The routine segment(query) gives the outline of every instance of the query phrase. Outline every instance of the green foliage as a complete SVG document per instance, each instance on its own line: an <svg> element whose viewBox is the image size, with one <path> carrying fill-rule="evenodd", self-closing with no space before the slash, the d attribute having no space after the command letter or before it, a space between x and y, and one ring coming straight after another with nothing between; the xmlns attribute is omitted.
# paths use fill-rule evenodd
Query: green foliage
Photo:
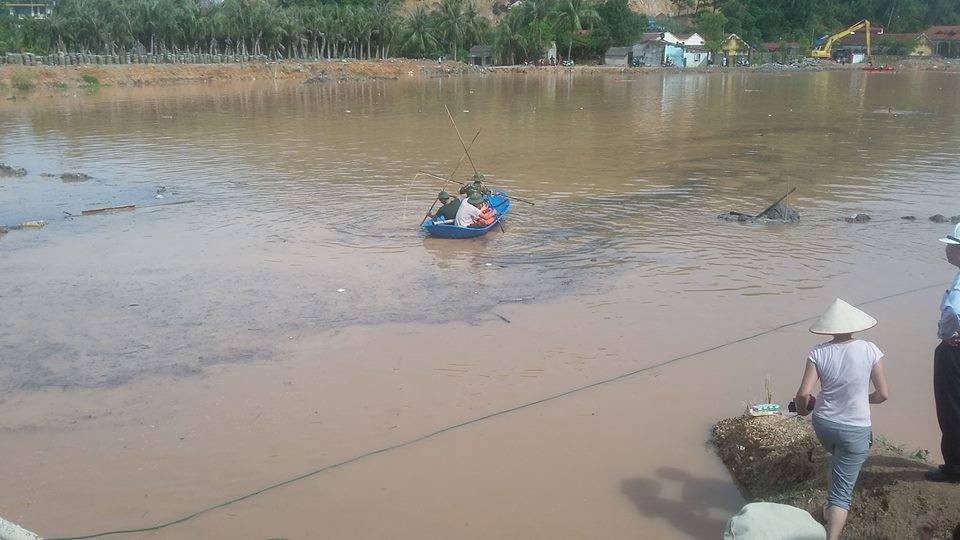
<svg viewBox="0 0 960 540"><path fill-rule="evenodd" d="M113 54L212 53L261 54L284 58L387 58L392 52L415 56L452 55L457 58L472 45L493 43L501 61L518 61L541 53L551 40L567 46L567 54L599 55L609 47L628 45L638 40L647 27L647 18L630 10L626 0L527 0L513 9L497 8L504 16L495 27L481 15L473 0L442 0L405 10L401 0L105 0L58 0L48 19L13 18L0 0L0 52L25 51L42 54L61 51ZM682 22L691 21L714 49L726 34L735 33L752 45L764 41L797 40L806 51L811 40L865 18L894 32L919 32L933 24L960 24L960 0L674 0L678 12L693 16L658 21L667 31L680 32ZM905 43L879 43L894 54L905 49Z"/></svg>
<svg viewBox="0 0 960 540"><path fill-rule="evenodd" d="M625 46L633 43L639 39L647 27L647 16L633 12L629 7L626 0L608 0L603 4L597 7L597 11L601 20L599 24L601 28L605 27L609 36L611 46ZM600 53L604 52L606 48L596 51Z"/></svg>
<svg viewBox="0 0 960 540"><path fill-rule="evenodd" d="M727 17L726 32L735 33L749 43L754 44L764 41L776 41L782 39L809 39L834 33L859 20L867 19L891 32L909 33L922 31L934 24L960 24L960 3L956 0L795 0L776 2L765 0L715 0L710 7L720 11Z"/></svg>
<svg viewBox="0 0 960 540"><path fill-rule="evenodd" d="M81 75L81 79L84 85L91 86L99 86L100 82L98 78L91 74L86 73Z"/></svg>
<svg viewBox="0 0 960 540"><path fill-rule="evenodd" d="M701 11L696 18L696 28L699 34L704 38L706 47L715 52L719 51L722 45L724 38L724 27L727 22L727 18L722 12L716 11Z"/></svg>

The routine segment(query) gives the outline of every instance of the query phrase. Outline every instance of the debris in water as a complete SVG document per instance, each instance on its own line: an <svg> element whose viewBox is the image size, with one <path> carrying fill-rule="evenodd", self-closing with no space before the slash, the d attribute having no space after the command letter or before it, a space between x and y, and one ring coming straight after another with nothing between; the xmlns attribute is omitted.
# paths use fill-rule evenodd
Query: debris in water
<svg viewBox="0 0 960 540"><path fill-rule="evenodd" d="M917 219L916 217L912 215L907 215L909 216L903 216L899 219L909 221L914 221Z"/></svg>
<svg viewBox="0 0 960 540"><path fill-rule="evenodd" d="M955 215L950 218L950 222L953 224L957 224L960 223L960 215Z"/></svg>
<svg viewBox="0 0 960 540"><path fill-rule="evenodd" d="M42 220L33 220L27 221L22 223L21 226L25 228L43 228L47 223Z"/></svg>
<svg viewBox="0 0 960 540"><path fill-rule="evenodd" d="M496 314L500 319L507 323L511 323L511 321L507 318L502 315L498 314Z"/></svg>
<svg viewBox="0 0 960 540"><path fill-rule="evenodd" d="M60 179L65 182L81 182L86 181L92 178L92 176L78 172L73 173L64 173L60 175Z"/></svg>
<svg viewBox="0 0 960 540"><path fill-rule="evenodd" d="M856 215L842 218L848 223L865 223L871 221L871 216L861 213L857 213Z"/></svg>
<svg viewBox="0 0 960 540"><path fill-rule="evenodd" d="M338 288L336 291L336 292L341 293L345 292L347 290L343 288Z"/></svg>
<svg viewBox="0 0 960 540"><path fill-rule="evenodd" d="M84 210L80 213L85 216L100 213L114 211L134 210L135 205L123 205L125 206L108 207L88 210Z"/></svg>
<svg viewBox="0 0 960 540"><path fill-rule="evenodd" d="M499 304L508 303L518 303L532 300L536 297L519 297L499 300L498 302Z"/></svg>
<svg viewBox="0 0 960 540"><path fill-rule="evenodd" d="M485 263L485 266L489 267L493 266L492 263Z"/></svg>
<svg viewBox="0 0 960 540"><path fill-rule="evenodd" d="M21 177L27 175L27 170L24 168L19 168L8 165L0 161L0 177Z"/></svg>
<svg viewBox="0 0 960 540"><path fill-rule="evenodd" d="M948 221L949 221L947 217L941 214L935 214L929 218L929 220L935 223L944 223Z"/></svg>

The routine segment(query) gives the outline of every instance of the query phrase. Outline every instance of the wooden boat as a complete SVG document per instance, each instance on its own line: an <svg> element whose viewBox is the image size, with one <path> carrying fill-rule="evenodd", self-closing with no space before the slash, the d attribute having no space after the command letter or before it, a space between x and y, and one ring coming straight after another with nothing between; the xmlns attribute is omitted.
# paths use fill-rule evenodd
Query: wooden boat
<svg viewBox="0 0 960 540"><path fill-rule="evenodd" d="M495 221L490 225L483 227L461 227L454 224L441 221L435 221L429 217L425 218L421 226L428 234L435 237L456 239L477 237L485 234L498 225L508 212L511 206L511 202L507 195L501 192L497 192L490 195L488 203L497 213Z"/></svg>
<svg viewBox="0 0 960 540"><path fill-rule="evenodd" d="M869 72L894 72L895 68L891 66L872 66L864 67L862 71Z"/></svg>

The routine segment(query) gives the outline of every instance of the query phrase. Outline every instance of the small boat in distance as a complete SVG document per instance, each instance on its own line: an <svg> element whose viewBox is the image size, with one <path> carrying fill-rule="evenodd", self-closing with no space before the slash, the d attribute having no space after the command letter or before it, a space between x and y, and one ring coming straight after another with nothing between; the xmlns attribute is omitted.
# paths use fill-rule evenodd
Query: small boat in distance
<svg viewBox="0 0 960 540"><path fill-rule="evenodd" d="M497 212L496 219L490 225L483 227L461 227L454 224L452 220L440 220L436 221L432 218L426 216L421 226L429 235L440 238L462 239L482 236L498 225L508 212L512 203L504 192L496 192L489 196L488 204Z"/></svg>

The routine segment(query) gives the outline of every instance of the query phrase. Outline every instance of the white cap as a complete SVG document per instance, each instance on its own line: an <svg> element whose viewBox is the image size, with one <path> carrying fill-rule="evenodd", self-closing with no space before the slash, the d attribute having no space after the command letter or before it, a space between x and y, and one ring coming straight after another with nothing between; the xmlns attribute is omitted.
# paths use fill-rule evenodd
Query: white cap
<svg viewBox="0 0 960 540"><path fill-rule="evenodd" d="M869 329L877 324L877 320L855 307L840 299L836 299L830 306L813 324L809 329L811 333L832 335L853 333Z"/></svg>
<svg viewBox="0 0 960 540"><path fill-rule="evenodd" d="M776 503L759 502L748 504L736 515L729 520L723 533L723 540L826 540L826 534L824 527L813 518L808 512L795 507Z"/></svg>
<svg viewBox="0 0 960 540"><path fill-rule="evenodd" d="M949 234L945 237L940 239L940 241L949 244L960 244L960 222L953 228L952 234Z"/></svg>

